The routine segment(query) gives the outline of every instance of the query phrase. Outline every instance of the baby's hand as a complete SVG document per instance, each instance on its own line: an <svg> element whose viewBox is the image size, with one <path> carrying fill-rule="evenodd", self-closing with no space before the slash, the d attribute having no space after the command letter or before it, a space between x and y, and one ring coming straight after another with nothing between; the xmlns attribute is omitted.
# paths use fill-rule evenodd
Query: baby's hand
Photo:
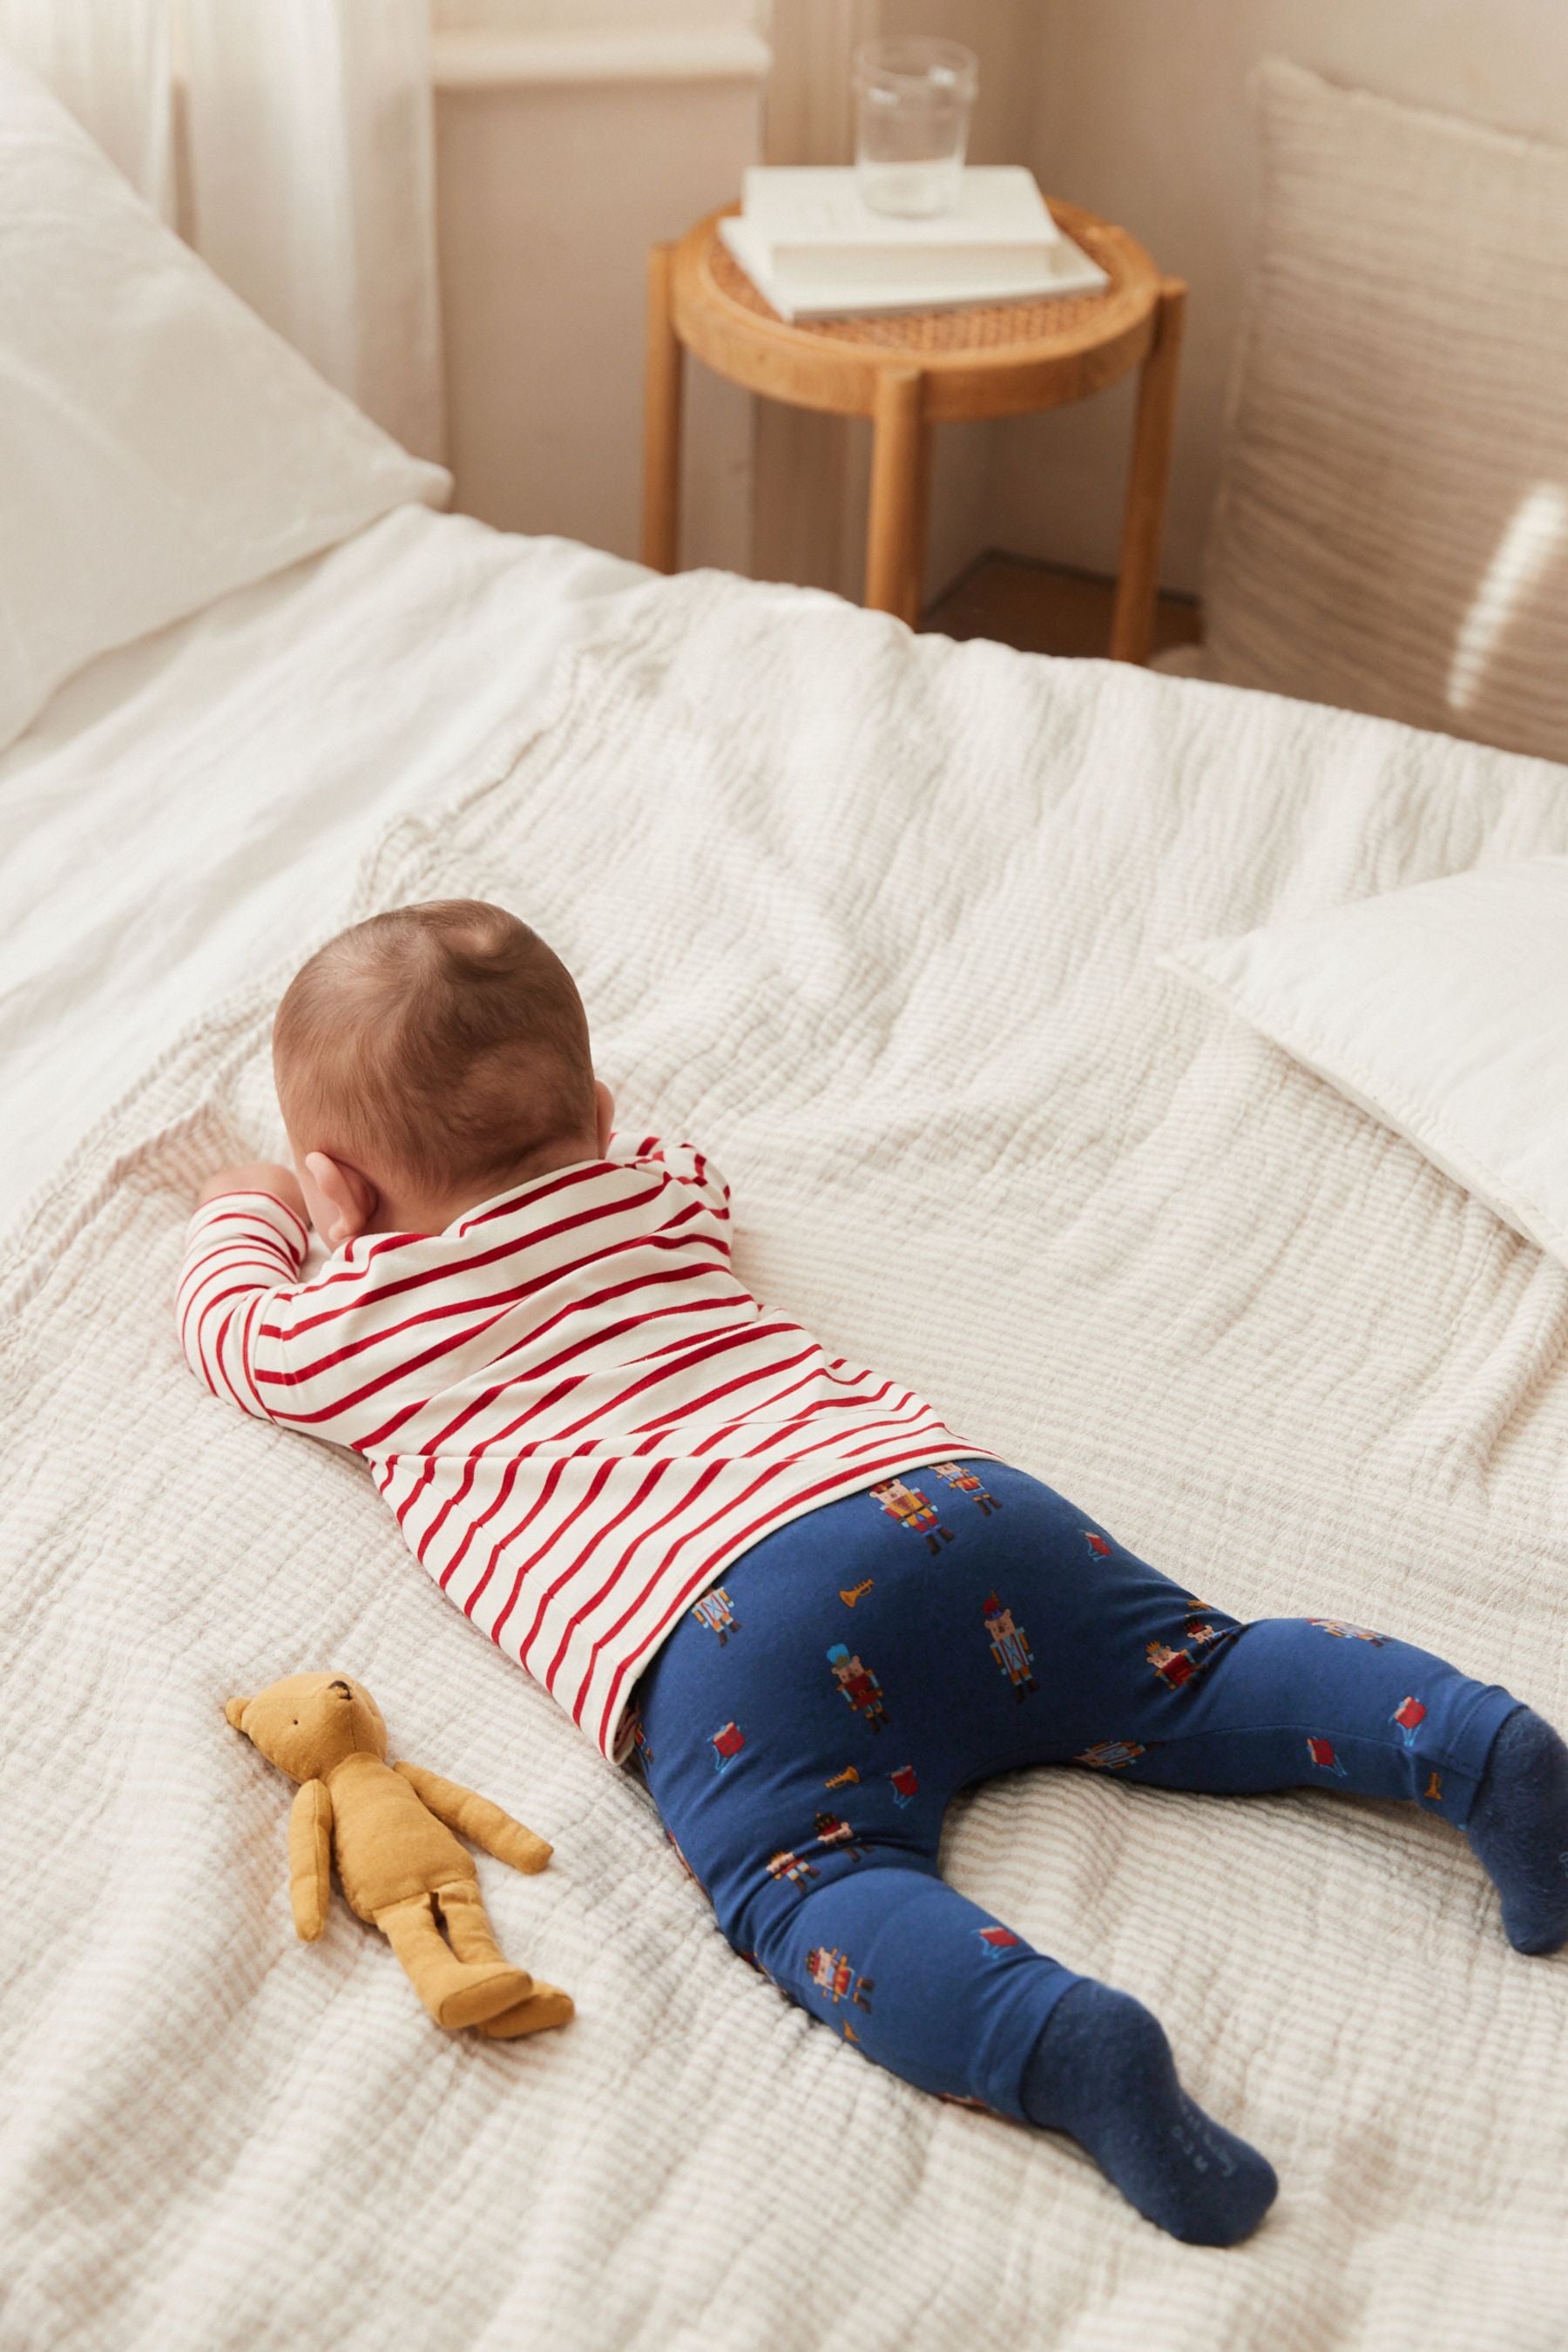
<svg viewBox="0 0 1568 2352"><path fill-rule="evenodd" d="M292 1171L279 1163L259 1162L226 1167L205 1179L198 1190L194 1205L197 1209L223 1195L239 1192L255 1191L271 1194L293 1213L308 1229L309 1220L304 1195Z"/></svg>

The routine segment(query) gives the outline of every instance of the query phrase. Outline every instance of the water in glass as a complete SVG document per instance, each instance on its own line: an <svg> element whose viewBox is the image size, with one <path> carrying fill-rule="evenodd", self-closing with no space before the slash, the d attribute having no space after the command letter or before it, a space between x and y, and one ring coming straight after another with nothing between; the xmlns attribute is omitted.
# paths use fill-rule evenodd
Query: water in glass
<svg viewBox="0 0 1568 2352"><path fill-rule="evenodd" d="M955 208L959 199L971 111L977 86L977 61L973 52L959 44L935 38L904 37L870 42L856 52L855 73L858 110L857 174L862 201L879 213L906 216L931 216Z"/></svg>

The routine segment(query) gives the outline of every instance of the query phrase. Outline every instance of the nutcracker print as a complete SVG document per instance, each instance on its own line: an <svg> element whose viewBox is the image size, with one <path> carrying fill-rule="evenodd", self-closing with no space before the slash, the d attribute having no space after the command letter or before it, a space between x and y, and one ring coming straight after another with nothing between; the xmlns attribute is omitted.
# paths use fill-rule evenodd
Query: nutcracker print
<svg viewBox="0 0 1568 2352"><path fill-rule="evenodd" d="M1094 1744L1076 1757L1073 1760L1095 1769L1111 1771L1123 1769L1146 1751L1143 1744L1126 1740L1105 1740Z"/></svg>
<svg viewBox="0 0 1568 2352"><path fill-rule="evenodd" d="M1179 1688L1190 1681L1196 1671L1194 1660L1186 1649L1176 1650L1164 1643L1152 1640L1146 1644L1145 1655L1159 1679L1170 1689Z"/></svg>
<svg viewBox="0 0 1568 2352"><path fill-rule="evenodd" d="M865 1666L858 1654L852 1654L843 1643L836 1643L827 1649L826 1657L839 1688L848 1705L876 1734L888 1725L889 1718L881 1686L876 1675Z"/></svg>
<svg viewBox="0 0 1568 2352"><path fill-rule="evenodd" d="M1024 1629L1016 1624L1010 1610L994 1591L982 1602L983 1613L994 1659L1011 1685L1016 1703L1021 1703L1038 1687L1033 1670L1035 1661Z"/></svg>
<svg viewBox="0 0 1568 2352"><path fill-rule="evenodd" d="M950 1462L938 1462L932 1465L937 1474L954 1491L969 1495L979 1507L983 1517L1003 1509L1001 1500L990 1493L971 1465Z"/></svg>
<svg viewBox="0 0 1568 2352"><path fill-rule="evenodd" d="M725 1645L730 1636L740 1630L739 1621L734 1617L728 1594L722 1588L712 1588L693 1604L690 1614L700 1623L715 1633L721 1647Z"/></svg>
<svg viewBox="0 0 1568 2352"><path fill-rule="evenodd" d="M848 1854L851 1860L858 1864L866 1849L847 1820L824 1809L816 1814L814 1822L815 1839L820 1847L840 1851Z"/></svg>
<svg viewBox="0 0 1568 2352"><path fill-rule="evenodd" d="M815 1948L807 1953L805 1965L808 1977L836 2007L840 2000L847 1999L851 2005L869 2013L875 1980L858 1975L847 1955L833 1948Z"/></svg>
<svg viewBox="0 0 1568 2352"><path fill-rule="evenodd" d="M894 1478L875 1484L868 1490L886 1515L900 1526L923 1536L930 1553L938 1554L942 1544L953 1541L952 1532L941 1523L937 1509L922 1491L907 1486L901 1479Z"/></svg>
<svg viewBox="0 0 1568 2352"><path fill-rule="evenodd" d="M820 1874L811 1863L795 1852L786 1850L769 1857L766 1867L773 1879L803 1887Z"/></svg>
<svg viewBox="0 0 1568 2352"><path fill-rule="evenodd" d="M1359 1641L1379 1646L1384 1645L1387 1636L1345 1621L1312 1618L1306 1621L1310 1625L1335 1638Z"/></svg>

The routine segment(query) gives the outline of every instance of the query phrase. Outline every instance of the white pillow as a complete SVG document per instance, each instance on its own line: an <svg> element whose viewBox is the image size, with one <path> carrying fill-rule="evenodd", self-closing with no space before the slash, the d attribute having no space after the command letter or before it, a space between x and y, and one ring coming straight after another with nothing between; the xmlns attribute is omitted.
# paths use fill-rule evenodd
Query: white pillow
<svg viewBox="0 0 1568 2352"><path fill-rule="evenodd" d="M62 107L34 78L0 51L0 749L22 731L60 682L92 658L351 535L391 509L416 501L443 504L450 484L440 468L416 462L326 384L156 219Z"/></svg>
<svg viewBox="0 0 1568 2352"><path fill-rule="evenodd" d="M1221 486L1205 569L1204 677L1369 711L1561 761L1568 757L1568 146L1550 146L1329 84L1295 66L1270 64L1258 79L1267 172L1261 247L1226 439Z"/></svg>
<svg viewBox="0 0 1568 2352"><path fill-rule="evenodd" d="M1486 867L1278 923L1243 936L1187 945L1161 960L1207 992L1420 1150L1525 1236L1568 1262L1568 856Z"/></svg>

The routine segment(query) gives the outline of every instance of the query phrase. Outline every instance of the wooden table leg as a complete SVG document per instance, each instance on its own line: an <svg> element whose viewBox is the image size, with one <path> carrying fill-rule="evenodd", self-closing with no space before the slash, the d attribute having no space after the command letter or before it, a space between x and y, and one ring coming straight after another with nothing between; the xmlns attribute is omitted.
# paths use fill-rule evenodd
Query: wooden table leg
<svg viewBox="0 0 1568 2352"><path fill-rule="evenodd" d="M647 332L642 562L656 571L668 573L677 570L681 447L682 351L674 331L671 304L674 246L656 244L649 252Z"/></svg>
<svg viewBox="0 0 1568 2352"><path fill-rule="evenodd" d="M873 446L865 598L867 608L892 613L913 627L920 617L924 556L925 473L929 457L929 433L923 413L923 377L919 369L886 369L879 375L873 415Z"/></svg>
<svg viewBox="0 0 1568 2352"><path fill-rule="evenodd" d="M1178 365L1186 288L1180 280L1166 279L1155 312L1154 337L1141 373L1122 539L1121 568L1111 627L1110 658L1139 664L1148 661L1158 585L1158 568L1171 447Z"/></svg>

